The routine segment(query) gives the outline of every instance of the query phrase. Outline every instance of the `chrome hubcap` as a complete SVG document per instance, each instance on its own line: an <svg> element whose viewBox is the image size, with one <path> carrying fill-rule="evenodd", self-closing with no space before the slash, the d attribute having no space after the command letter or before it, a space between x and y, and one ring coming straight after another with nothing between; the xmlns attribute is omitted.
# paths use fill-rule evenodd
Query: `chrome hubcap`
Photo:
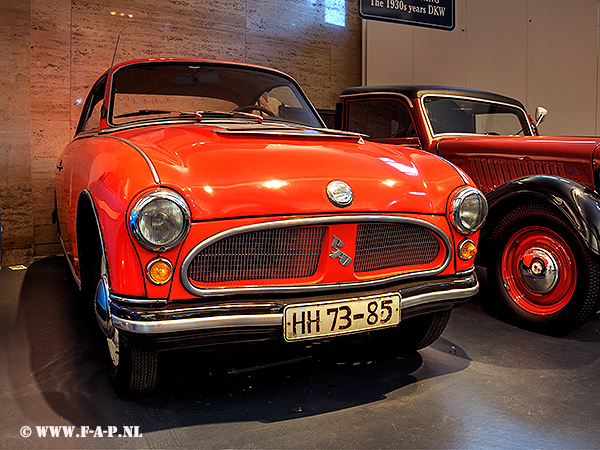
<svg viewBox="0 0 600 450"><path fill-rule="evenodd" d="M521 279L528 289L537 294L545 294L551 291L557 285L559 278L559 266L553 255L545 249L537 247L533 247L523 254L519 262L519 272Z"/></svg>

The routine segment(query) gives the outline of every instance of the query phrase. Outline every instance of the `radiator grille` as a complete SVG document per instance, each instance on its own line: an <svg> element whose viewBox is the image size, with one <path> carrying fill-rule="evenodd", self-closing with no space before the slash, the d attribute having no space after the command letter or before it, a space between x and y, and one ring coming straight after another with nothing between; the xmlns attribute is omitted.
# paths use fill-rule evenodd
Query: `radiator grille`
<svg viewBox="0 0 600 450"><path fill-rule="evenodd" d="M440 244L438 238L429 230L421 226L411 224L375 223L371 224L367 223L357 225L356 250L354 268L355 273L367 272L376 270L417 265L430 264L438 257L440 250Z"/></svg>
<svg viewBox="0 0 600 450"><path fill-rule="evenodd" d="M317 269L326 228L322 226L283 228L261 230L234 235L218 241L202 250L193 260L189 267L188 274L190 280L202 283L219 283L246 280L302 278L313 276Z"/></svg>

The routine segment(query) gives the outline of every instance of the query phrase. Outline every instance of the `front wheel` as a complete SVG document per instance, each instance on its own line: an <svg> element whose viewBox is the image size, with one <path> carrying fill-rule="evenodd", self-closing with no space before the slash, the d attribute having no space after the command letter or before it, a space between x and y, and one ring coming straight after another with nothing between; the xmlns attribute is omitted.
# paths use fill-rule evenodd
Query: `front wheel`
<svg viewBox="0 0 600 450"><path fill-rule="evenodd" d="M578 237L558 214L543 205L531 204L519 207L508 214L497 224L492 233L489 246L490 254L487 270L491 291L496 293L497 305L518 325L530 330L554 335L564 334L582 326L599 307L600 276L598 259L585 248Z"/></svg>
<svg viewBox="0 0 600 450"><path fill-rule="evenodd" d="M450 318L451 310L445 310L418 316L404 320L395 328L381 330L371 333L374 340L383 345L393 348L399 348L404 352L413 352L424 348L434 343L442 334Z"/></svg>
<svg viewBox="0 0 600 450"><path fill-rule="evenodd" d="M142 350L125 344L119 340L119 331L115 329L112 338L107 338L108 355L107 356L107 364L109 376L116 391L122 395L128 397L138 397L151 393L155 388L157 383L158 363L158 354L154 352Z"/></svg>

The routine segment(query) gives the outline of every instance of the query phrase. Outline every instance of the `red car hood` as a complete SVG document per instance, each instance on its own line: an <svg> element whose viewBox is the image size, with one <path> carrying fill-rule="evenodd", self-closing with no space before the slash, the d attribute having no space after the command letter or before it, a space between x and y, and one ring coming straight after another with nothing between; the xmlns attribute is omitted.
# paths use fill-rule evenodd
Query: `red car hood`
<svg viewBox="0 0 600 450"><path fill-rule="evenodd" d="M589 186L593 187L592 161L598 158L598 147L600 143L600 137L569 137L531 136L527 137L511 136L446 136L439 139L437 145L437 151L440 156L455 161L462 166L461 161L477 159L485 160L489 163L496 159L510 160L518 164L551 163L556 168L557 174L569 177Z"/></svg>
<svg viewBox="0 0 600 450"><path fill-rule="evenodd" d="M194 220L200 220L263 215L282 215L367 212L402 212L432 214L445 214L448 194L454 188L464 184L456 169L443 160L419 150L399 147L391 149L355 137L331 136L313 131L290 129L286 132L261 128L230 132L218 125L197 124L148 127L119 132L118 136L137 146L149 157L157 171L162 185L174 187L184 194L190 206ZM333 205L326 195L326 185L333 180L342 180L352 187L354 198L352 205L342 209Z"/></svg>

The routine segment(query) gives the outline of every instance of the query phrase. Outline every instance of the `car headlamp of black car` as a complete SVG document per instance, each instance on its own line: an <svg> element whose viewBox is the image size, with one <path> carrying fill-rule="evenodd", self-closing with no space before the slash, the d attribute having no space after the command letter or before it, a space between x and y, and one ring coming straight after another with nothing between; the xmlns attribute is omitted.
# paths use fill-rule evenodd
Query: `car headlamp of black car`
<svg viewBox="0 0 600 450"><path fill-rule="evenodd" d="M479 230L483 225L487 216L488 208L487 202L484 195L478 190L472 187L463 187L456 191L450 205L451 205L450 218L455 229L462 234L472 234Z"/></svg>
<svg viewBox="0 0 600 450"><path fill-rule="evenodd" d="M166 190L158 190L146 194L138 200L132 209L129 222L131 231L136 240L143 246L154 251L165 251L178 245L186 236L190 226L190 212L184 199L174 192Z"/></svg>

